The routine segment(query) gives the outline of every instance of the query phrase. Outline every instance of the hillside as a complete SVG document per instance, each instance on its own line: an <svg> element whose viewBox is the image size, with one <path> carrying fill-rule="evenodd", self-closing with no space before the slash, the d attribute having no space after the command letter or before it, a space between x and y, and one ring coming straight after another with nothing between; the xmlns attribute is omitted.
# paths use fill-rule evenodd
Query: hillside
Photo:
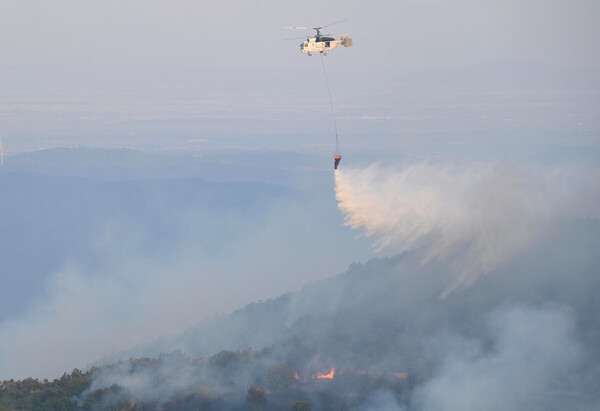
<svg viewBox="0 0 600 411"><path fill-rule="evenodd" d="M308 285L300 291L249 305L226 316L212 318L176 337L163 339L125 355L142 358L115 362L89 370L78 396L80 409L102 409L116 400L123 409L243 409L253 402L248 388L258 386L256 395L267 399L263 409L282 409L308 402L315 409L431 409L445 401L443 409L456 409L448 388L465 397L467 388L472 401L486 409L593 409L600 399L595 389L600 361L600 324L596 315L600 306L596 297L600 282L595 268L600 262L596 249L600 239L600 223L576 219L562 222L560 232L469 287L453 292L445 299L438 298L449 279L442 264L420 265L419 251L351 266L344 274ZM327 374L333 368L332 379L319 379L314 376ZM472 390L473 378L483 384ZM495 397L497 392L506 392L507 397Z"/></svg>

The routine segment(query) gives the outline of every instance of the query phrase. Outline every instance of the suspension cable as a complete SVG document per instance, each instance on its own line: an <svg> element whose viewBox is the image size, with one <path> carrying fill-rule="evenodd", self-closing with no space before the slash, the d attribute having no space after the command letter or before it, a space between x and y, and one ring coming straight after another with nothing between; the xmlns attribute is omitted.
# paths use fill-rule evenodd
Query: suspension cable
<svg viewBox="0 0 600 411"><path fill-rule="evenodd" d="M326 82L329 98L332 116L336 141L336 149L335 153L337 154L341 154L340 151L339 141L338 134L334 109L331 93L329 85L328 78L326 71L322 54L320 53L320 57Z"/></svg>

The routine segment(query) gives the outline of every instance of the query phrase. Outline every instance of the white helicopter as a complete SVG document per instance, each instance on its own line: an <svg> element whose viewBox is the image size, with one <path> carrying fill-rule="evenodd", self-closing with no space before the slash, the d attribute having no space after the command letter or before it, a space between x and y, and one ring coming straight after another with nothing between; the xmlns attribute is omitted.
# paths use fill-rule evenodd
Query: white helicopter
<svg viewBox="0 0 600 411"><path fill-rule="evenodd" d="M345 19L340 21L323 26L315 27L312 29L316 30L316 37L307 38L304 42L300 44L300 49L302 53L307 54L311 56L313 52L319 52L326 56L328 51L339 46L350 47L353 43L351 38L347 35L342 35L339 41L337 40L329 34L324 35L320 32L324 28L346 21ZM283 28L306 30L310 28L293 26L288 26ZM298 38L288 39L286 40L291 40L304 37L296 37Z"/></svg>

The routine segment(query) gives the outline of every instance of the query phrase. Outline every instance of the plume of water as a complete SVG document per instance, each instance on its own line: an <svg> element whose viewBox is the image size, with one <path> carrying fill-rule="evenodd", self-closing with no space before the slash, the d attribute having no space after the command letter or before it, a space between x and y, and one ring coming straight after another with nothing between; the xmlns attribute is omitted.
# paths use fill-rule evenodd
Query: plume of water
<svg viewBox="0 0 600 411"><path fill-rule="evenodd" d="M351 169L337 170L335 177L336 197L339 209L345 214L344 224L350 228L362 230L362 235L375 238L374 246L378 252L390 248L394 253L418 249L423 249L422 265L434 260L452 260L458 268L455 283L445 292L444 296L457 286L470 284L483 274L490 272L509 256L522 248L531 235L532 206L534 197L531 188L534 182L509 167L501 167L460 170L423 164L418 164L399 169L384 168L375 165L362 169Z"/></svg>

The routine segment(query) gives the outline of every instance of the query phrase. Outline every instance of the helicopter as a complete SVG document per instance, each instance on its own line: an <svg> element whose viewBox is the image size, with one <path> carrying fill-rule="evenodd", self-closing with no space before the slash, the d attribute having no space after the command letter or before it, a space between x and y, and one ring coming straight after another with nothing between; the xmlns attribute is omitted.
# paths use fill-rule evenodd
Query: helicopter
<svg viewBox="0 0 600 411"><path fill-rule="evenodd" d="M347 20L342 20L327 25L311 28L316 31L316 36L307 38L299 47L302 53L311 56L313 52L319 52L326 56L328 51L340 46L349 47L353 44L352 39L347 35L342 35L339 41L337 40L329 34L322 34L321 30L326 27L346 21ZM310 28L295 26L287 26L285 28L294 29L307 30ZM297 39L302 37L296 37L298 38L286 39L289 40Z"/></svg>

